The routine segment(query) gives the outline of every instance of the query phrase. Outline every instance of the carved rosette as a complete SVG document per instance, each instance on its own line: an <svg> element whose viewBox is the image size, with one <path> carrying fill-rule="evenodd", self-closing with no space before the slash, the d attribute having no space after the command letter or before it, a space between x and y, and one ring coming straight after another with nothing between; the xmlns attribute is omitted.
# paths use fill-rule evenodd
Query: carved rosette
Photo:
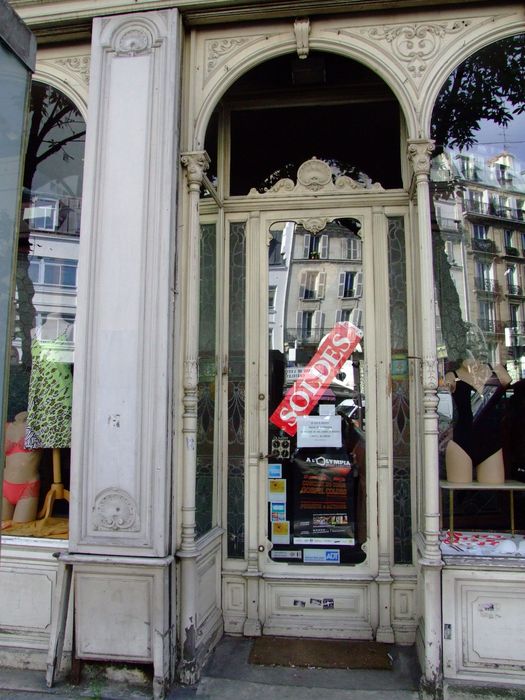
<svg viewBox="0 0 525 700"><path fill-rule="evenodd" d="M284 178L275 183L267 192L261 193L252 188L248 196L260 196L277 195L283 192L292 195L317 194L331 194L345 192L383 191L383 187L379 183L365 182L359 182L347 176L338 176L333 180L331 167L323 161L314 157L305 162L298 168L296 185L290 178Z"/></svg>
<svg viewBox="0 0 525 700"><path fill-rule="evenodd" d="M208 155L205 151L196 151L194 152L188 152L181 154L181 163L185 169L188 186L189 191L199 191L202 184L204 175L208 169L210 163L210 159Z"/></svg>
<svg viewBox="0 0 525 700"><path fill-rule="evenodd" d="M87 85L89 84L90 66L90 56L76 56L59 59L55 62L69 72L75 74L78 80Z"/></svg>
<svg viewBox="0 0 525 700"><path fill-rule="evenodd" d="M103 530L110 531L138 531L140 527L138 512L136 503L132 496L124 490L115 488L108 488L99 493L95 499L93 510L94 529L99 531Z"/></svg>
<svg viewBox="0 0 525 700"><path fill-rule="evenodd" d="M438 54L443 44L447 39L456 37L470 26L472 20L457 20L446 22L429 22L404 25L400 24L366 28L362 30L370 39L389 44L395 57L400 61L405 64L409 75L416 79L420 79L426 71L428 67Z"/></svg>
<svg viewBox="0 0 525 700"><path fill-rule="evenodd" d="M408 157L412 164L413 169L416 176L423 175L428 176L430 172L431 156L434 150L434 141L425 139L413 140L408 142Z"/></svg>

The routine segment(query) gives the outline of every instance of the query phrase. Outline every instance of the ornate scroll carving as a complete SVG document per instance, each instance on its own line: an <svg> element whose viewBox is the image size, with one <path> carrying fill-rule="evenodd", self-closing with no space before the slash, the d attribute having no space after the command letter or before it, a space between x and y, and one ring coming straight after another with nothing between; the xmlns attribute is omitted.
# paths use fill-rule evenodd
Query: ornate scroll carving
<svg viewBox="0 0 525 700"><path fill-rule="evenodd" d="M89 84L90 64L90 56L76 56L56 60L56 63L71 72L77 74L80 80L87 85Z"/></svg>
<svg viewBox="0 0 525 700"><path fill-rule="evenodd" d="M299 222L305 230L315 234L325 229L329 221L331 221L331 218L325 217L316 217L300 220Z"/></svg>
<svg viewBox="0 0 525 700"><path fill-rule="evenodd" d="M362 30L372 39L389 43L396 58L406 64L409 74L416 79L421 78L430 63L438 54L445 37L457 35L470 26L471 20L457 20L446 22L429 22L418 24L379 26Z"/></svg>
<svg viewBox="0 0 525 700"><path fill-rule="evenodd" d="M428 176L430 171L430 162L434 147L434 141L426 139L419 140L412 140L408 142L408 155L412 165L415 174Z"/></svg>
<svg viewBox="0 0 525 700"><path fill-rule="evenodd" d="M222 63L232 54L242 47L260 37L232 37L234 38L214 39L205 42L206 60L206 73L205 77L209 78Z"/></svg>
<svg viewBox="0 0 525 700"><path fill-rule="evenodd" d="M325 162L314 157L301 165L297 172L297 185L289 178L284 178L275 183L266 193L260 193L254 189L250 189L249 196L260 196L277 195L284 191L286 194L297 195L324 193L332 194L340 192L367 191L383 191L383 187L378 183L373 183L367 179L363 182L357 181L347 176L338 176L334 180L330 166Z"/></svg>
<svg viewBox="0 0 525 700"><path fill-rule="evenodd" d="M310 23L309 19L297 19L294 23L294 31L296 40L298 57L301 59L307 58L309 51L309 45Z"/></svg>
<svg viewBox="0 0 525 700"><path fill-rule="evenodd" d="M438 386L438 369L437 360L433 358L426 358L421 361L421 379L425 391L435 391ZM435 399L437 404L437 396Z"/></svg>
<svg viewBox="0 0 525 700"><path fill-rule="evenodd" d="M120 530L133 531L138 531L140 526L136 503L130 494L123 490L115 488L109 488L104 490L97 495L93 509L95 530L107 530L116 531Z"/></svg>
<svg viewBox="0 0 525 700"><path fill-rule="evenodd" d="M194 151L181 154L181 163L185 168L189 191L198 191L203 181L203 177L208 168L210 163L210 159L208 155L205 151Z"/></svg>

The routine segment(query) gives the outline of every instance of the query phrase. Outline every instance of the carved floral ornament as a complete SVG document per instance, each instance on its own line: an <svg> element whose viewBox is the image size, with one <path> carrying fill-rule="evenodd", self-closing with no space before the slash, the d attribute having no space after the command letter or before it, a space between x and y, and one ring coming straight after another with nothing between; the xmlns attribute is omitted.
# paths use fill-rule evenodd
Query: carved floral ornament
<svg viewBox="0 0 525 700"><path fill-rule="evenodd" d="M102 530L117 531L121 530L130 531L138 531L140 527L136 503L132 496L124 490L115 488L109 488L104 490L97 495L93 509L93 521L95 530Z"/></svg>
<svg viewBox="0 0 525 700"><path fill-rule="evenodd" d="M408 155L412 165L415 175L428 175L430 171L431 158L434 148L434 141L423 139L421 140L416 140L408 142Z"/></svg>
<svg viewBox="0 0 525 700"><path fill-rule="evenodd" d="M204 175L208 169L210 163L210 159L208 155L205 151L196 151L194 152L186 152L181 155L181 163L185 169L188 186L189 190L199 190L202 183Z"/></svg>
<svg viewBox="0 0 525 700"><path fill-rule="evenodd" d="M288 195L321 194L327 194L372 191L384 191L380 183L360 182L345 175L338 176L333 181L331 167L323 161L314 157L305 162L297 170L297 184L289 178L284 178L276 182L267 192L260 193L252 187L248 196L269 196L284 193Z"/></svg>
<svg viewBox="0 0 525 700"><path fill-rule="evenodd" d="M90 56L86 55L87 56L75 56L59 59L55 62L60 66L69 72L75 74L80 81L87 85L89 84L90 66Z"/></svg>
<svg viewBox="0 0 525 700"><path fill-rule="evenodd" d="M227 61L228 57L235 53L240 49L263 38L262 35L247 37L235 37L218 39L218 38L207 40L205 43L205 78L208 79L222 65Z"/></svg>
<svg viewBox="0 0 525 700"><path fill-rule="evenodd" d="M362 33L367 35L371 39L390 44L396 58L406 64L409 74L416 79L421 78L446 41L452 38L456 39L458 35L467 29L472 24L471 20L454 20L447 22L429 22L404 25L400 24L387 26L381 26L363 29Z"/></svg>

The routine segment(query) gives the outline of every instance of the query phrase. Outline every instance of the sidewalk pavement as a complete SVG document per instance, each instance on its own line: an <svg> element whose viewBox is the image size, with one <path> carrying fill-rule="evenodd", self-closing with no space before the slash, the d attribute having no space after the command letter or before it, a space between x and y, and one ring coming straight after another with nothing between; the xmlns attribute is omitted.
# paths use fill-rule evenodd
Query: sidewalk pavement
<svg viewBox="0 0 525 700"><path fill-rule="evenodd" d="M390 670L373 671L265 666L249 664L248 658L252 643L248 638L224 637L210 657L199 683L193 687L173 686L165 700L327 700L417 700L420 672L413 648L392 646L393 664ZM89 698L104 700L152 700L151 682L134 683L128 678L124 683L115 673L109 678L103 666L84 665L81 684L77 686L71 685L68 678L60 676L53 688L46 688L45 672L13 669L0 669L0 698L12 700L59 700Z"/></svg>

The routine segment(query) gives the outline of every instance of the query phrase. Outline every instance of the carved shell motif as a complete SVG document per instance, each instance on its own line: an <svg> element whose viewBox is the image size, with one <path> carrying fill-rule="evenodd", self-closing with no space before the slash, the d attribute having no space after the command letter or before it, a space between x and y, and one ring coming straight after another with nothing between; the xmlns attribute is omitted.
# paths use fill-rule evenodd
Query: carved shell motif
<svg viewBox="0 0 525 700"><path fill-rule="evenodd" d="M312 193L325 193L330 194L346 192L383 191L383 187L378 183L373 183L369 181L360 182L347 176L337 176L333 182L331 167L325 162L314 157L305 162L297 170L297 185L289 178L284 178L276 182L267 192L261 193L254 189L250 189L249 196L260 196L277 195L283 193L295 195L302 195Z"/></svg>
<svg viewBox="0 0 525 700"><path fill-rule="evenodd" d="M107 530L116 531L120 530L135 531L139 530L139 523L136 502L125 490L109 488L104 490L97 495L93 509L94 513L94 526L96 530Z"/></svg>

